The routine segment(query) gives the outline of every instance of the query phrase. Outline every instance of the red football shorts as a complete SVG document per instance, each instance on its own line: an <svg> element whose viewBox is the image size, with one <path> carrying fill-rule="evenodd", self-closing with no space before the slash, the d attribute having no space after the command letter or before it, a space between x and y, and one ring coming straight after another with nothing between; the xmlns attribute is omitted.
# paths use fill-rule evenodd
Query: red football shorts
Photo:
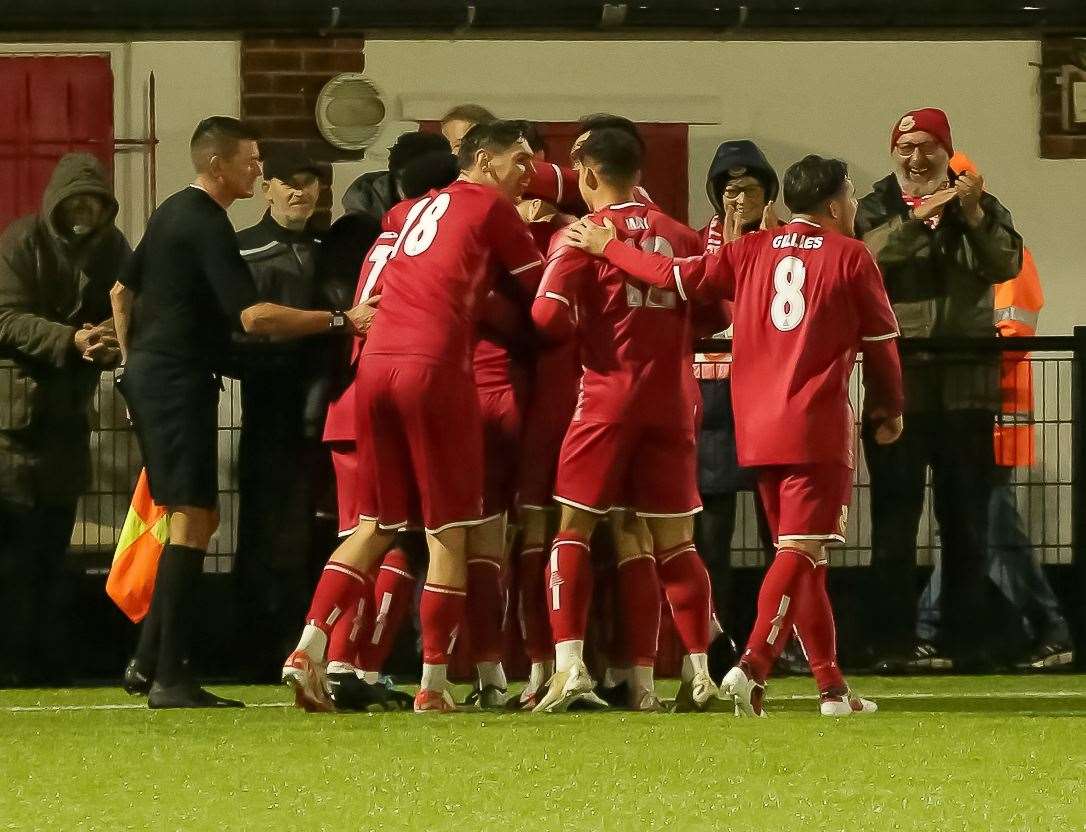
<svg viewBox="0 0 1086 832"><path fill-rule="evenodd" d="M357 528L359 522L358 497L358 467L357 450L355 442L337 441L327 443L331 454L336 490L338 514L338 528L340 537L346 537Z"/></svg>
<svg viewBox="0 0 1086 832"><path fill-rule="evenodd" d="M549 507L553 503L560 452L574 412L577 398L575 394L566 401L560 400L550 403L537 398L534 406L526 415L520 456L517 491L517 503L521 508L540 509Z"/></svg>
<svg viewBox="0 0 1086 832"><path fill-rule="evenodd" d="M516 462L519 456L523 422L522 402L518 393L513 387L490 391L479 391L478 395L483 427L484 469L484 515L489 517L509 511L513 505L517 471Z"/></svg>
<svg viewBox="0 0 1086 832"><path fill-rule="evenodd" d="M812 463L804 464L760 467L757 473L757 483L771 532L777 545L785 545L788 540L820 540L843 543L847 520L847 512L852 490L854 471L847 466L835 463Z"/></svg>
<svg viewBox="0 0 1086 832"><path fill-rule="evenodd" d="M692 515L702 509L697 484L696 434L673 427L649 426L627 423L605 423L574 421L570 425L561 448L554 499L559 502L598 513L624 507L646 517L675 517Z"/></svg>
<svg viewBox="0 0 1086 832"><path fill-rule="evenodd" d="M482 521L483 469L482 427L476 390L472 376L448 364L439 365L409 356L364 356L359 363L356 414L358 422L358 506L360 517L376 521L381 528L392 529L421 525L432 533L457 525L475 525Z"/></svg>

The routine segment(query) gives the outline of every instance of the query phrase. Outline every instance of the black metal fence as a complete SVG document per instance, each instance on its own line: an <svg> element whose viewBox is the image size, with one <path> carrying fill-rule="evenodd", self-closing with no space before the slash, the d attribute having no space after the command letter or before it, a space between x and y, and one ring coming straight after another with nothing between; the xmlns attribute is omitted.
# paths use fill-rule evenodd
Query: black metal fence
<svg viewBox="0 0 1086 832"><path fill-rule="evenodd" d="M975 341L901 341L901 352L906 365L922 357L936 367L987 366L991 370L958 377L972 379L980 395L999 400L999 369L1007 353L1024 353L1032 374L1033 412L1030 424L1036 449L1031 464L1014 467L1008 478L1014 504L1036 560L1071 585L1061 587L1061 596L1071 600L1066 611L1081 637L1077 643L1086 645L1086 553L1086 490L1082 478L1086 440L1086 420L1083 409L1086 392L1086 326L1071 336ZM128 509L132 487L141 463L122 397L116 392L111 375L103 375L95 401L91 447L94 471L91 489L81 500L72 546L73 555L83 572L102 575L107 569ZM237 495L236 463L241 416L238 383L228 380L219 407L219 471L221 526L211 545L205 567L208 572L230 572L236 539ZM857 418L856 447L857 474L850 511L846 543L832 552L833 565L863 569L871 564L871 477L860 442L860 424ZM761 567L765 557L759 538L750 493L741 495L732 550L733 567ZM917 565L933 564L941 554L940 534L932 509L929 481L917 543ZM862 410L862 360L850 379L854 412ZM0 397L8 390L12 376L11 364L0 360ZM725 352L730 345L721 339L699 343L703 352Z"/></svg>

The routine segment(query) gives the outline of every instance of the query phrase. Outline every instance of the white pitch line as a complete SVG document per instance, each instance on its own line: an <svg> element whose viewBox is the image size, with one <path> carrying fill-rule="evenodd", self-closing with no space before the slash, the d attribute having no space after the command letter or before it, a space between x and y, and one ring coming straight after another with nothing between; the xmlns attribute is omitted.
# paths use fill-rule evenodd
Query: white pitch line
<svg viewBox="0 0 1086 832"><path fill-rule="evenodd" d="M1043 700L1086 699L1086 691L1020 691L1022 692L951 693L917 692L912 693L902 692L872 693L872 698L876 700L945 700L962 699L1021 700L1039 699ZM142 703L115 703L111 704L2 706L0 712L20 713L98 711L150 710ZM779 696L768 696L766 701L810 701L818 699L817 694L791 694ZM246 708L268 708L283 709L293 707L290 702L274 703L249 703Z"/></svg>
<svg viewBox="0 0 1086 832"><path fill-rule="evenodd" d="M8 706L0 707L0 711L16 713L23 712L56 712L79 711L114 711L137 710L150 710L146 704L130 703L116 703L113 704L59 705L51 706L41 705L19 706ZM293 707L292 703L285 702L283 703L250 703L245 706L248 708L282 708Z"/></svg>

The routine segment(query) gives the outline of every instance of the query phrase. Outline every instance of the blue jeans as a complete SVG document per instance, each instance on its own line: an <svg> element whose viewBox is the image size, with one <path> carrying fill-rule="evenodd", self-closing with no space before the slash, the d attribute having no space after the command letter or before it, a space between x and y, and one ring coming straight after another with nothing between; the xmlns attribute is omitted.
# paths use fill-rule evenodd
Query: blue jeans
<svg viewBox="0 0 1086 832"><path fill-rule="evenodd" d="M1070 643L1070 630L1059 603L1040 565L1034 557L1029 536L1017 507L1015 487L1010 480L1012 468L997 468L997 482L992 489L989 507L987 575L1022 617L1024 630L1029 637L1037 641ZM921 641L938 642L940 633L941 564L937 558L930 580L918 603L916 635Z"/></svg>

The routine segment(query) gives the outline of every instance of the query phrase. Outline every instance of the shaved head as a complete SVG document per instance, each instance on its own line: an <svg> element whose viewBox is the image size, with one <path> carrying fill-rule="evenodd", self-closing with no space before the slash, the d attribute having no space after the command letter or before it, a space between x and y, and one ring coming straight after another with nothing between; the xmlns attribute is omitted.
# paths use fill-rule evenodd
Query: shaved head
<svg viewBox="0 0 1086 832"><path fill-rule="evenodd" d="M213 116L203 120L197 125L190 143L190 154L194 168L199 173L208 173L211 168L211 160L215 157L222 159L230 159L237 153L240 142L256 142L260 137L255 129L235 118L223 116Z"/></svg>

